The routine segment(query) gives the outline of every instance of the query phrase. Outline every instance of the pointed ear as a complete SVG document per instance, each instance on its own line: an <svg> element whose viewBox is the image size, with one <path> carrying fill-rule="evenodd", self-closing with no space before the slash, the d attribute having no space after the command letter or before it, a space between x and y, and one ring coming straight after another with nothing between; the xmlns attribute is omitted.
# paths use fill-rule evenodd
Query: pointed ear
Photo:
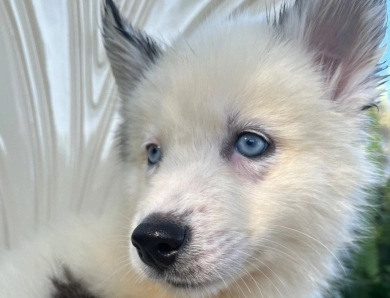
<svg viewBox="0 0 390 298"><path fill-rule="evenodd" d="M330 99L340 102L346 110L361 110L374 105L380 93L377 88L384 79L378 74L383 69L377 64L383 53L381 43L385 36L386 14L386 0L297 0L293 7L283 9L275 25L288 38L298 39L313 56L315 63L323 73L329 92Z"/></svg>
<svg viewBox="0 0 390 298"><path fill-rule="evenodd" d="M160 55L161 51L156 42L145 34L136 30L127 22L121 16L113 0L105 0L103 14L103 25L102 32L107 55L110 62L113 73L121 95L129 95L142 77L145 70L153 64Z"/></svg>

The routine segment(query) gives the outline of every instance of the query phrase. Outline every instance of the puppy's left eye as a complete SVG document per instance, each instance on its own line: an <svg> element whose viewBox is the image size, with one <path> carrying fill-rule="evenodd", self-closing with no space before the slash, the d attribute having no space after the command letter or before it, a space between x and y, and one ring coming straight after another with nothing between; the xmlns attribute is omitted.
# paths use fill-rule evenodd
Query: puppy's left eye
<svg viewBox="0 0 390 298"><path fill-rule="evenodd" d="M242 155L246 157L251 158L257 157L265 153L269 145L267 141L262 137L256 134L247 132L240 135L236 142L236 150Z"/></svg>
<svg viewBox="0 0 390 298"><path fill-rule="evenodd" d="M161 159L162 155L161 149L158 145L154 144L152 144L147 147L148 159L148 161L149 165L154 165L158 163Z"/></svg>

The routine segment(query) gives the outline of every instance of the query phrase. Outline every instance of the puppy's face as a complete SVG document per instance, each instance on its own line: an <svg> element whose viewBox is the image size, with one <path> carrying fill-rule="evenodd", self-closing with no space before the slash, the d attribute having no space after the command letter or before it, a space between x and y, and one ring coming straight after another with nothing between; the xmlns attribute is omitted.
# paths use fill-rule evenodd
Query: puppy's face
<svg viewBox="0 0 390 298"><path fill-rule="evenodd" d="M212 24L185 41L180 41L164 52L121 20L114 6L109 0L104 27L108 52L124 103L122 108L123 122L120 134L129 192L136 205L132 226L131 262L141 275L160 280L172 287L190 293L216 293L248 277L257 281L286 269L300 274L313 275L321 269L338 248L346 242L362 189L367 184L368 174L363 151L358 141L362 117L360 110L369 103L367 94L374 94L375 80L372 76L376 61L363 58L364 54L377 55L378 40L361 41L367 52L355 56L362 61L351 61L361 34L357 32L346 32L356 38L338 52L338 46L328 48L337 53L337 59L330 61L334 53L317 54L318 46L328 50L318 38L321 29L310 23L311 18L327 23L329 16L337 19L330 30L351 30L336 17L345 10L360 13L361 22L370 22L378 32L383 24L367 18L366 11L379 8L373 4L357 5L345 0L344 6L315 4L306 6L300 2L282 16L281 24L272 26L257 20L241 19ZM118 62L118 56L129 55L126 66ZM111 22L116 23L116 29L109 27Z"/></svg>

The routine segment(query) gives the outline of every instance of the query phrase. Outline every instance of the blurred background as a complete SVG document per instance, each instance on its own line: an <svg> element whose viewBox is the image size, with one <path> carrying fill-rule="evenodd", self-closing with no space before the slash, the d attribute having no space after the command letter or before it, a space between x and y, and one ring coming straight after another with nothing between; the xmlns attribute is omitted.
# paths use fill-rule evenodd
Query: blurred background
<svg viewBox="0 0 390 298"><path fill-rule="evenodd" d="M86 210L100 211L111 200L119 196L118 180L115 176L116 162L112 139L117 121L116 112L116 91L104 51L100 34L100 0L0 0L0 250L14 248L25 237L31 235L38 226L56 219L69 211L76 212ZM383 180L380 187L372 190L372 203L379 208L368 212L367 217L375 224L370 237L365 237L361 251L347 264L351 270L347 279L339 281L330 297L390 297L390 169L388 161L390 154L390 110L388 106L388 95L385 91L379 111L372 110L373 123L371 129L376 133L369 150L383 172ZM136 27L145 29L151 36L169 43L181 34L188 34L203 22L217 15L222 17L246 9L256 12L271 6L274 0L199 0L195 1L179 0L116 0L123 14L131 20ZM389 61L390 55L389 49L383 59Z"/></svg>

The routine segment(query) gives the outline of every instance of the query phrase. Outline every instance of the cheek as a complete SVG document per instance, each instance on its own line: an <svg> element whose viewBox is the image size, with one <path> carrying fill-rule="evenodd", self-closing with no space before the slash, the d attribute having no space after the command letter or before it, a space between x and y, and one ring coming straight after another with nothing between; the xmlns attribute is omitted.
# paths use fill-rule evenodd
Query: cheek
<svg viewBox="0 0 390 298"><path fill-rule="evenodd" d="M250 182L256 183L260 182L263 178L265 174L267 166L265 163L251 160L243 156L236 152L234 152L230 159L230 165L233 169L239 176L245 180L252 181Z"/></svg>

